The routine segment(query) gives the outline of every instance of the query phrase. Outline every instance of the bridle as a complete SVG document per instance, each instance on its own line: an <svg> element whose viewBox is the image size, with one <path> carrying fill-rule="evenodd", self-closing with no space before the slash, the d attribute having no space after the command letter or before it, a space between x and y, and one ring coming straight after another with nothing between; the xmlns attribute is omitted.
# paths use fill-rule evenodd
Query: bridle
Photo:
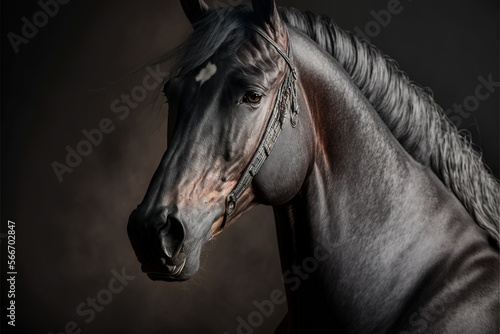
<svg viewBox="0 0 500 334"><path fill-rule="evenodd" d="M288 65L288 70L284 79L280 87L276 98L271 116L266 127L265 132L256 152L251 161L243 173L238 182L226 199L225 212L224 218L220 228L222 230L225 226L227 220L235 211L237 202L240 197L248 187L270 154L282 130L286 118L289 102L291 109L290 121L293 128L297 126L298 118L297 89L296 90L297 73L292 61L290 42L288 39L288 54L283 51L265 32L258 28L251 27L250 29L256 32L275 48Z"/></svg>

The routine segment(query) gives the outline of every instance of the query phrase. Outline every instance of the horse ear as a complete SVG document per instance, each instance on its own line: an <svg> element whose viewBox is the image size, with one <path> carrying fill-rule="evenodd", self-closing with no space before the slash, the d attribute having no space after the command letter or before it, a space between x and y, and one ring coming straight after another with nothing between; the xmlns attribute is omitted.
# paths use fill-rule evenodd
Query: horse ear
<svg viewBox="0 0 500 334"><path fill-rule="evenodd" d="M209 12L209 8L207 4L202 0L181 0L181 4L185 14L193 26L206 14Z"/></svg>
<svg viewBox="0 0 500 334"><path fill-rule="evenodd" d="M278 9L276 5L274 0L252 0L252 4L254 11L259 19L264 23L270 24L276 31L279 26L281 21L280 20Z"/></svg>

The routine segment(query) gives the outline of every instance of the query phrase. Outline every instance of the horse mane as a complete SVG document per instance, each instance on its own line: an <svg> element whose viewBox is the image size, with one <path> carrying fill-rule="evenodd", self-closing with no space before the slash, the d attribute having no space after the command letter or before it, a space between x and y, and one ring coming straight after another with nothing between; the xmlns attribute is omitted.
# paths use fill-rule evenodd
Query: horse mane
<svg viewBox="0 0 500 334"><path fill-rule="evenodd" d="M338 27L331 18L308 12L301 12L293 8L279 8L280 16L290 26L304 33L335 58L347 72L357 86L367 98L395 137L410 155L417 161L431 169L462 203L479 226L485 229L498 244L499 238L500 204L500 184L483 163L480 154L474 150L470 142L445 115L442 109L433 99L431 94L410 80L406 74L399 69L395 61L389 58L367 41L361 40L351 33Z"/></svg>
<svg viewBox="0 0 500 334"><path fill-rule="evenodd" d="M479 153L475 151L470 142L445 115L441 107L437 105L430 93L410 80L406 74L399 69L395 61L386 56L373 45L338 27L331 18L308 12L301 12L293 8L281 8L279 10L282 20L292 27L304 33L335 58L347 72L353 81L370 102L395 137L409 154L418 162L429 167L463 204L477 224L487 231L498 245L500 238L499 228L500 214L500 184L484 164ZM245 39L245 26L254 25L251 9L246 5L234 7L226 7L213 10L197 23L194 31L185 42L153 62L174 61L170 77L189 72L201 65L215 54L222 57L235 53Z"/></svg>

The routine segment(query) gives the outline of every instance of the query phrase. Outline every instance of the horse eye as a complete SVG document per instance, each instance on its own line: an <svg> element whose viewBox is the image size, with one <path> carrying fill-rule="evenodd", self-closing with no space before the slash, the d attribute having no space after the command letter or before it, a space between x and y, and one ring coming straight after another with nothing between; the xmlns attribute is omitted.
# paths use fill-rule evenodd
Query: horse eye
<svg viewBox="0 0 500 334"><path fill-rule="evenodd" d="M243 103L246 103L252 105L257 105L261 102L262 98L263 95L259 93L255 92L249 92L245 94L242 100Z"/></svg>

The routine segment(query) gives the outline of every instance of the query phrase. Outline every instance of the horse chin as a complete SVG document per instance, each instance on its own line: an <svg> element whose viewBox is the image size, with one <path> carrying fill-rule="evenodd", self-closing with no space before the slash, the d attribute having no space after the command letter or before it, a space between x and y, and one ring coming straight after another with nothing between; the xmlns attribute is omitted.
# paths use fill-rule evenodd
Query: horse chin
<svg viewBox="0 0 500 334"><path fill-rule="evenodd" d="M182 261L181 261L176 265L172 265L166 264L163 260L161 265L158 265L158 263L153 267L149 265L144 265L143 263L142 269L152 281L163 281L172 282L185 281L193 277L197 272L199 268L199 261L195 260L195 256L190 255Z"/></svg>
<svg viewBox="0 0 500 334"><path fill-rule="evenodd" d="M187 275L184 273L179 274L175 276L159 273L148 273L147 275L151 280L155 281L176 282L181 282L189 280L192 276L193 275Z"/></svg>

